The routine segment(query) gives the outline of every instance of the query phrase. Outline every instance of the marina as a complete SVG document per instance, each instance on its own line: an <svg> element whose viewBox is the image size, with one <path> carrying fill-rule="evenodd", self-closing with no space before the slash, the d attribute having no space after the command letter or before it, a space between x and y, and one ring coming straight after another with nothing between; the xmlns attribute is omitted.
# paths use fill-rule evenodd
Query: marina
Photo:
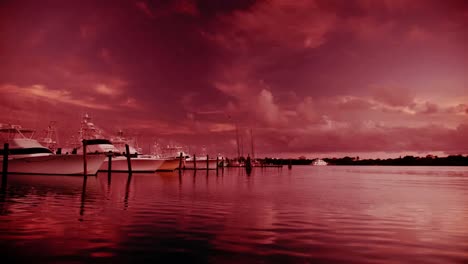
<svg viewBox="0 0 468 264"><path fill-rule="evenodd" d="M468 131L467 46L468 0L213 0L0 1L0 178L0 263L68 264L143 263L284 264L411 264L468 263Z"/></svg>
<svg viewBox="0 0 468 264"><path fill-rule="evenodd" d="M8 169L3 173L76 175L95 175L98 171L107 172L149 173L158 171L191 170L215 170L226 167L242 167L248 169L252 167L276 167L281 168L282 164L270 164L261 160L239 157L229 159L218 155L215 159L207 155L188 155L179 147L167 147L152 154L141 154L142 150L134 145L134 140L124 137L123 131L119 130L117 136L109 137L104 135L104 131L93 123L89 114L84 114L78 132L78 138L72 145L72 150L67 146L62 146L58 144L55 122L51 122L47 130L46 137L40 142L33 138L35 130L25 129L19 125L1 124L0 131L4 145L2 152L2 158ZM251 147L252 155L254 152L252 131L251 133ZM69 150L63 154L62 149Z"/></svg>

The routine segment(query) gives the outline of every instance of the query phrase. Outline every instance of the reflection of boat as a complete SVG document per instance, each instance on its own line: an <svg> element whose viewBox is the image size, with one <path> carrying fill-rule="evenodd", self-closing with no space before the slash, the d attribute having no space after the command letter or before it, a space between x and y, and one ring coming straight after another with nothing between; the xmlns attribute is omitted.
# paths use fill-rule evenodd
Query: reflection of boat
<svg viewBox="0 0 468 264"><path fill-rule="evenodd" d="M36 140L32 138L34 130L23 129L19 126L13 125L1 125L0 130L2 141L9 144L9 150L8 173L36 174L83 175L83 155L56 155L49 149L41 144ZM89 155L87 158L87 174L96 174L103 162L105 157L104 155ZM2 155L4 150L1 149Z"/></svg>
<svg viewBox="0 0 468 264"><path fill-rule="evenodd" d="M93 154L98 153L110 154L114 155L111 162L111 171L120 172L128 172L128 165L127 158L121 155L125 152L125 139L122 137L117 138L119 139L114 138L118 145L123 145L124 150L117 148L110 140L104 139L101 131L90 121L92 119L87 115L85 115L81 123L80 136L81 139L86 139L87 143L87 153ZM129 146L129 152L131 156L131 164L132 172L155 172L164 162L164 160L150 155L139 155L135 148ZM99 169L99 171L108 171L108 160L107 158Z"/></svg>
<svg viewBox="0 0 468 264"><path fill-rule="evenodd" d="M328 163L321 159L317 159L313 161L312 164L314 166L326 166Z"/></svg>

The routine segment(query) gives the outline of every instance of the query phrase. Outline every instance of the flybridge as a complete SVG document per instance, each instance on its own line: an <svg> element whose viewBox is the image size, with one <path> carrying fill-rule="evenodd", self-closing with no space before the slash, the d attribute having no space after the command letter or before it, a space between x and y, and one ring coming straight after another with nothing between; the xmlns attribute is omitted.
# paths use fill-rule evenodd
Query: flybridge
<svg viewBox="0 0 468 264"><path fill-rule="evenodd" d="M31 139L33 136L35 132L35 130L22 128L20 125L2 124L0 124L0 139L3 141L7 141L16 138L27 138Z"/></svg>

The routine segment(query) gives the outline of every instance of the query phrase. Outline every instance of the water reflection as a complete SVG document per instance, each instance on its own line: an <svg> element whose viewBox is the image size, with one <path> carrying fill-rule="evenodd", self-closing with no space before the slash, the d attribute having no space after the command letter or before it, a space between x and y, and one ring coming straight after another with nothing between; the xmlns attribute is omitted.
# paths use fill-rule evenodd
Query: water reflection
<svg viewBox="0 0 468 264"><path fill-rule="evenodd" d="M2 216L7 215L7 211L6 194L6 189L1 191L0 192L0 216Z"/></svg>
<svg viewBox="0 0 468 264"><path fill-rule="evenodd" d="M124 208L127 209L128 207L128 200L130 191L130 187L132 180L132 175L130 172L128 175L127 181L125 187L125 191L124 204Z"/></svg>
<svg viewBox="0 0 468 264"><path fill-rule="evenodd" d="M80 213L79 213L81 217L79 218L81 219L78 220L83 221L83 217L85 208L86 190L87 182L87 177L83 177L83 183L81 197Z"/></svg>
<svg viewBox="0 0 468 264"><path fill-rule="evenodd" d="M468 258L468 172L455 168L438 169L436 173L430 168L409 169L387 168L327 167L323 168L294 166L291 171L274 168L254 168L249 175L244 169L227 168L223 171L186 171L170 173L138 174L113 173L111 177L106 173L85 180L81 177L27 176L10 177L7 193L0 194L0 253L10 252L13 261L60 262L148 262L167 257L182 261L223 263L228 262L355 262L390 263L413 262L466 262Z"/></svg>

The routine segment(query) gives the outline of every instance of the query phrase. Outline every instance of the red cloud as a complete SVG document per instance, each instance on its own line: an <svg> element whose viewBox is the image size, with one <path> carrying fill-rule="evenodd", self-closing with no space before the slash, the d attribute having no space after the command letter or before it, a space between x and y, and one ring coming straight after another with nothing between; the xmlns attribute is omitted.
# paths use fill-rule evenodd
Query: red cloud
<svg viewBox="0 0 468 264"><path fill-rule="evenodd" d="M260 152L355 151L425 151L430 149L454 152L464 146L468 109L466 105L465 70L467 64L465 44L466 4L456 1L293 1L282 0L213 2L210 6L198 1L141 1L125 1L111 6L90 0L77 3L53 3L61 7L53 10L42 3L9 1L0 8L0 23L2 27L2 58L0 84L2 120L23 122L38 127L45 127L50 119L59 121L64 130L78 125L80 113L89 111L98 123L112 131L117 127L132 126L143 137L140 142L145 146L157 137L179 141L192 146L211 146L223 152L236 152L229 140L235 138L233 127L236 123L243 133L254 127ZM69 136L77 130L70 129Z"/></svg>

